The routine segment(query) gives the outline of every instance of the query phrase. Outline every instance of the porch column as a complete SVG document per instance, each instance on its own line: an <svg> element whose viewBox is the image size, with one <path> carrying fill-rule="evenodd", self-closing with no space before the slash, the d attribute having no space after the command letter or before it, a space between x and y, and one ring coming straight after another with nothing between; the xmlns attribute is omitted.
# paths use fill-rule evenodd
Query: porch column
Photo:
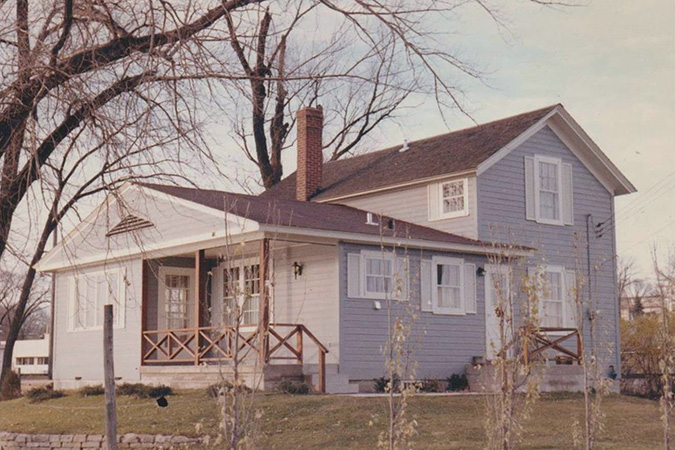
<svg viewBox="0 0 675 450"><path fill-rule="evenodd" d="M261 363L264 364L268 362L269 340L268 334L269 330L269 291L267 282L269 269L269 241L266 237L260 240L259 257L260 282L259 309L260 314L259 321L259 334L260 338L259 342L260 348L259 354Z"/></svg>
<svg viewBox="0 0 675 450"><path fill-rule="evenodd" d="M208 269L205 258L205 250L200 250L195 253L195 269L194 312L195 334L195 354L194 361L195 365L199 364L200 340L199 328L204 325L204 313L201 306L206 304L207 296L207 279Z"/></svg>

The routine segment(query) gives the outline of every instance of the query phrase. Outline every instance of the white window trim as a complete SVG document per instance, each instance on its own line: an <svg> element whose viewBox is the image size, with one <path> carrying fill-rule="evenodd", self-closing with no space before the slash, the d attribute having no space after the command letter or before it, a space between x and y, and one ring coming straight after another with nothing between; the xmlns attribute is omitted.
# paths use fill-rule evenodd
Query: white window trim
<svg viewBox="0 0 675 450"><path fill-rule="evenodd" d="M369 292L367 289L366 276L366 258L391 261L392 270L391 275L392 282L391 284L393 289L395 285L395 271L396 259L393 253L387 251L381 252L383 251L362 250L360 253L361 257L360 278L360 282L362 298L367 299L372 299L385 300L392 297L393 292L386 293L374 292Z"/></svg>
<svg viewBox="0 0 675 450"><path fill-rule="evenodd" d="M466 315L465 286L464 260L459 258L446 257L442 256L433 256L432 259L432 313L440 315ZM460 308L440 308L438 305L437 265L455 265L459 267L460 283Z"/></svg>
<svg viewBox="0 0 675 450"><path fill-rule="evenodd" d="M160 308L164 310L163 315L164 324L158 324L158 326L164 326L168 329L168 319L166 315L166 276L169 275L188 276L189 281L188 290L190 296L186 310L188 323L188 328L190 328L190 311L193 302L190 302L190 299L194 301L195 289L194 285L195 281L195 269L191 268L160 266L158 272L159 286L158 299L158 313Z"/></svg>
<svg viewBox="0 0 675 450"><path fill-rule="evenodd" d="M447 180L437 183L438 195L438 220L448 219L452 218L465 217L469 215L469 194L468 178L461 179ZM463 188L464 206L463 210L444 213L443 210L444 201L443 194L443 185L450 183L455 183L460 181L463 183Z"/></svg>
<svg viewBox="0 0 675 450"><path fill-rule="evenodd" d="M535 208L535 214L536 222L543 224L564 226L563 211L562 159L553 157L534 154L534 184L535 196L534 200ZM558 220L554 220L541 217L540 210L540 163L542 162L556 165L558 174Z"/></svg>
<svg viewBox="0 0 675 450"><path fill-rule="evenodd" d="M568 321L566 304L569 300L567 292L566 279L566 270L564 266L558 265L546 265L548 266L543 266L541 270L544 275L550 272L560 273L561 279L562 312L562 323L560 328L568 328ZM543 306L544 301L543 294L540 297L539 305L540 315L543 314ZM558 334L564 334L564 332L551 332L549 333L554 335ZM540 325L543 320L543 315L539 319ZM550 286L546 286L546 289L550 289Z"/></svg>
<svg viewBox="0 0 675 450"><path fill-rule="evenodd" d="M126 278L126 272L125 268L121 267L116 269L108 270L103 269L85 272L72 276L70 280L69 311L70 319L68 328L68 332L79 332L98 331L103 330L103 324L89 327L81 326L78 322L77 318L78 314L78 303L76 298L78 291L77 283L80 277L95 277L116 274L118 279L118 290L117 295L119 304L117 309L118 315L113 324L113 329L124 329L126 321L126 303L127 299Z"/></svg>

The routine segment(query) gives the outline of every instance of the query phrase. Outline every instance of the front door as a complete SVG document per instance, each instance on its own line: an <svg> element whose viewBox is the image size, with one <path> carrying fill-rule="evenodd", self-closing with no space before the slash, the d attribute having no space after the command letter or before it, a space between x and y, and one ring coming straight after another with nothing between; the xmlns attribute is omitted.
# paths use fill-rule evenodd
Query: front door
<svg viewBox="0 0 675 450"><path fill-rule="evenodd" d="M160 267L158 272L159 284L158 324L160 329L176 330L181 329L191 328L195 326L194 314L194 269L190 268L166 267Z"/></svg>
<svg viewBox="0 0 675 450"><path fill-rule="evenodd" d="M511 302L510 282L508 274L508 267L496 265L485 265L485 298L486 306L485 310L486 334L486 357L489 361L495 359L502 347L500 324L500 315L498 308L508 307ZM506 331L505 335L508 342L509 338L509 327L505 325ZM507 357L511 352L510 348L507 353Z"/></svg>

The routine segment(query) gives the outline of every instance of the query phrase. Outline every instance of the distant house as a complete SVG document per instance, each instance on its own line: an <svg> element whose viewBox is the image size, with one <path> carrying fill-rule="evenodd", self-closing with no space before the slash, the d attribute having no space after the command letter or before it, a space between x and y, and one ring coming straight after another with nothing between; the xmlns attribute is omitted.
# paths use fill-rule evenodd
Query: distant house
<svg viewBox="0 0 675 450"><path fill-rule="evenodd" d="M671 298L666 298L664 303L659 295L646 295L638 298L634 297L625 297L621 299L621 317L625 320L632 320L641 315L658 315L662 314L664 304L667 312L675 313L675 301Z"/></svg>
<svg viewBox="0 0 675 450"><path fill-rule="evenodd" d="M264 385L271 385L282 376L309 377L320 388L332 393L365 390L384 372L382 348L387 338L387 301L394 296L396 312L410 304L420 312L414 330L420 341L414 352L418 378L443 378L462 371L475 360L492 359L497 342L494 279L504 275L490 260L502 251L521 259L524 276L540 266L550 287L541 297L541 327L554 335L576 329L585 316L577 318L573 306L575 271L590 277L583 290L592 294L602 332L597 334L603 367L619 367L618 308L616 304L614 197L636 190L560 104L482 125L326 164L322 158L322 109L309 107L298 112L298 171L259 196L152 184L130 184L95 211L40 261L37 268L56 277L53 374L56 386L73 387L102 381L101 325L103 304L114 304L116 374L126 381L163 382L185 385L206 385L228 367L236 349L251 353L264 367ZM231 312L236 303L243 307L242 327L236 330ZM602 222L602 233L594 233Z"/></svg>
<svg viewBox="0 0 675 450"><path fill-rule="evenodd" d="M12 370L24 375L33 376L45 376L48 374L49 354L49 335L47 334L40 339L35 339L17 340L14 347L12 363ZM5 345L4 341L0 343L0 358L2 358Z"/></svg>

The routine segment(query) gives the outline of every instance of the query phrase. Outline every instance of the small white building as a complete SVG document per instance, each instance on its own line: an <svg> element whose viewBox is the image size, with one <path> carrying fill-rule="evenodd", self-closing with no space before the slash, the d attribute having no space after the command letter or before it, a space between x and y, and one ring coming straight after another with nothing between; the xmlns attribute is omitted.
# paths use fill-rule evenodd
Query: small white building
<svg viewBox="0 0 675 450"><path fill-rule="evenodd" d="M21 375L48 375L49 351L49 335L46 333L42 339L24 340L20 340L16 341L14 349L14 355L11 368L15 371L19 371ZM0 346L4 348L4 341Z"/></svg>

